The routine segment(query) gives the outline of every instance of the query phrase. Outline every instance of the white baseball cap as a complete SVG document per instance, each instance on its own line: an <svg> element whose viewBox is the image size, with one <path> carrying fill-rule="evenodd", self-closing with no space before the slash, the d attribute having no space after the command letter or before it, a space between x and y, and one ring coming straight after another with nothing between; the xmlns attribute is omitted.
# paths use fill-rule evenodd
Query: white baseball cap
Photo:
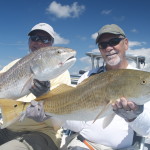
<svg viewBox="0 0 150 150"><path fill-rule="evenodd" d="M53 29L49 24L45 23L38 23L40 24L36 24L31 30L28 34L29 35L30 35L32 31L39 30L45 31L46 32L51 36L54 38L54 30Z"/></svg>

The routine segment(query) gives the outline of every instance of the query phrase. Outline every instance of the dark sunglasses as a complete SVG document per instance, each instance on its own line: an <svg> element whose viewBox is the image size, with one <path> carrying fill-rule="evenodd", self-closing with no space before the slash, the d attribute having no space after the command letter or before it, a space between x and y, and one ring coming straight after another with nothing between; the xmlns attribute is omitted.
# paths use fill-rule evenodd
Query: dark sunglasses
<svg viewBox="0 0 150 150"><path fill-rule="evenodd" d="M53 39L52 39L48 36L43 36L31 35L30 38L32 41L37 42L39 41L45 44L52 43L53 43Z"/></svg>
<svg viewBox="0 0 150 150"><path fill-rule="evenodd" d="M106 49L108 45L111 46L115 46L119 44L121 40L126 39L124 38L114 38L110 39L110 40L106 42L102 42L98 43L99 48L102 49Z"/></svg>

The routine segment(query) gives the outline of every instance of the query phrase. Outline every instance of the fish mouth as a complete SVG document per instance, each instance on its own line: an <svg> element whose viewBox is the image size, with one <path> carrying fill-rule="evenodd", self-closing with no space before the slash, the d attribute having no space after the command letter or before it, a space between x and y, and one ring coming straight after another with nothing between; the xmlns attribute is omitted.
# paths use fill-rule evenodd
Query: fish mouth
<svg viewBox="0 0 150 150"><path fill-rule="evenodd" d="M74 56L76 56L76 52L72 52L69 57L65 60L65 63L71 62L75 62L76 61L76 57Z"/></svg>
<svg viewBox="0 0 150 150"><path fill-rule="evenodd" d="M67 59L66 60L64 63L66 64L67 63L72 63L76 61L76 60L75 56L72 56Z"/></svg>
<svg viewBox="0 0 150 150"><path fill-rule="evenodd" d="M62 62L59 63L59 65L74 64L76 61L76 60L75 56L72 56L68 58Z"/></svg>
<svg viewBox="0 0 150 150"><path fill-rule="evenodd" d="M71 59L74 59L75 57L76 56L72 56L65 61L67 61Z"/></svg>

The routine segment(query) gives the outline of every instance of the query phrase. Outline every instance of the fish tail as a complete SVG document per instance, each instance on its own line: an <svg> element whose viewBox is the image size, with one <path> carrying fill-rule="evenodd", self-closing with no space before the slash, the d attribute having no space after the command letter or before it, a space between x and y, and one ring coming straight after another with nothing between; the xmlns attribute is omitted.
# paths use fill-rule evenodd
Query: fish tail
<svg viewBox="0 0 150 150"><path fill-rule="evenodd" d="M20 118L21 115L25 108L26 103L23 102L10 99L0 99L0 105L2 118L2 122L3 122L1 126L0 127L2 129L7 127L13 123Z"/></svg>

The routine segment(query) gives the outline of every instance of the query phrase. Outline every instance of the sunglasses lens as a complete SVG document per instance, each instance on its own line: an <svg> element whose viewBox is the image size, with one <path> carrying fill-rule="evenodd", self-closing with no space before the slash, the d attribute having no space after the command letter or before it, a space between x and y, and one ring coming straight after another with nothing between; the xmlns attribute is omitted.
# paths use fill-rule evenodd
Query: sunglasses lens
<svg viewBox="0 0 150 150"><path fill-rule="evenodd" d="M107 47L108 43L109 42L101 42L99 45L99 46L101 49L105 49Z"/></svg>
<svg viewBox="0 0 150 150"><path fill-rule="evenodd" d="M30 39L35 42L39 40L39 37L37 36L30 36Z"/></svg>
<svg viewBox="0 0 150 150"><path fill-rule="evenodd" d="M99 46L100 49L106 49L108 45L111 46L115 46L119 44L121 40L125 39L123 38L114 38L112 39L111 39L107 42L100 42L98 46Z"/></svg>
<svg viewBox="0 0 150 150"><path fill-rule="evenodd" d="M41 41L42 43L47 44L51 42L51 39L49 37L43 36L30 36L30 39L35 42Z"/></svg>
<svg viewBox="0 0 150 150"><path fill-rule="evenodd" d="M122 39L120 38L114 38L110 40L109 43L110 46L115 46L119 44Z"/></svg>
<svg viewBox="0 0 150 150"><path fill-rule="evenodd" d="M43 37L45 36L41 37L40 36L41 41L46 44L50 42L51 40L47 37Z"/></svg>

